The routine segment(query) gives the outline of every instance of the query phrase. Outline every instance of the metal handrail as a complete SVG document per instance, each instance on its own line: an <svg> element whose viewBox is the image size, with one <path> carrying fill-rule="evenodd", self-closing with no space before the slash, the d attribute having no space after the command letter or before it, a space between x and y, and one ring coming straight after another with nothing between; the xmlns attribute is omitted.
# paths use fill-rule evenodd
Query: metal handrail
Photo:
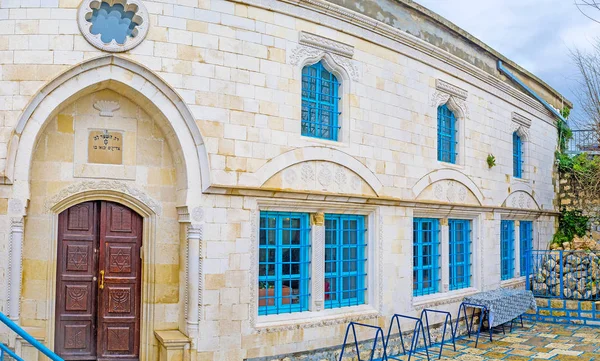
<svg viewBox="0 0 600 361"><path fill-rule="evenodd" d="M566 153L574 155L581 153L596 154L600 154L600 149L599 132L594 129L582 129L578 130L572 130L572 139L570 139L568 143Z"/></svg>
<svg viewBox="0 0 600 361"><path fill-rule="evenodd" d="M0 321L35 348L45 355L51 360L56 361L64 361L64 360L38 341L32 336L28 333L22 328L7 317L7 316L0 312ZM0 358L5 351L9 356L14 358L19 361L23 361L23 359L19 357L10 350L4 345L0 344L1 353L0 354Z"/></svg>

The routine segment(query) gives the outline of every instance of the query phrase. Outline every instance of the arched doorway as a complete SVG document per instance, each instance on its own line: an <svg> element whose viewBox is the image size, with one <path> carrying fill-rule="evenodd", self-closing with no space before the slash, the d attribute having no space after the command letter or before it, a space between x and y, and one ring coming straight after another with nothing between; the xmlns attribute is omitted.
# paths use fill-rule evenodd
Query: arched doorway
<svg viewBox="0 0 600 361"><path fill-rule="evenodd" d="M127 207L113 202L103 201L91 201L75 205L60 213L58 219L58 233L56 290L55 351L66 360L138 360L140 345L141 281L142 271L141 252L143 229L142 217Z"/></svg>

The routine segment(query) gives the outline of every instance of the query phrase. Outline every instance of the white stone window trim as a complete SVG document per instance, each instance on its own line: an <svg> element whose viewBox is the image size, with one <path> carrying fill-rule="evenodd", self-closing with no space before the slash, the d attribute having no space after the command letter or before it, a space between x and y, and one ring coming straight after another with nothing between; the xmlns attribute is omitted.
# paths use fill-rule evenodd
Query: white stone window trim
<svg viewBox="0 0 600 361"><path fill-rule="evenodd" d="M509 136L511 147L510 167L511 171L510 173L511 177L514 181L528 183L532 176L533 172L530 160L530 132L531 120L515 112L513 112L511 117L510 132ZM520 178L514 176L513 161L513 133L517 133L521 139L522 155L522 177Z"/></svg>
<svg viewBox="0 0 600 361"><path fill-rule="evenodd" d="M297 131L300 136L299 139L310 144L320 144L330 146L348 146L350 141L350 131L351 117L350 96L352 89L352 81L359 81L359 73L358 69L351 58L354 53L351 46L312 34L301 32L299 36L299 45L287 52L290 54L287 62L295 67L294 78L299 79L297 91L293 93L298 94L300 102L300 110L298 118L299 125ZM327 71L335 75L340 85L340 99L338 105L338 110L341 114L338 117L338 140L330 140L301 135L301 118L302 70L307 66L321 62ZM305 38L309 36L315 39L319 38L323 39L323 43L319 44L317 48L316 42L307 42ZM330 44L340 44L337 47Z"/></svg>
<svg viewBox="0 0 600 361"><path fill-rule="evenodd" d="M420 309L458 302L465 296L476 293L482 288L483 277L482 273L483 269L482 263L484 258L482 254L483 244L480 235L485 233L482 231L484 214L475 212L456 210L441 211L436 209L421 209L417 208L413 212L412 218L432 218L439 219L440 225L439 235L440 247L440 270L441 275L439 291L433 294L418 296L413 295L414 286L412 277L409 277L410 281L411 304L414 309ZM471 287L455 290L449 290L449 230L448 219L465 219L471 221ZM412 240L410 248L410 265L411 274L414 267L414 256L412 244Z"/></svg>
<svg viewBox="0 0 600 361"><path fill-rule="evenodd" d="M431 97L430 105L433 111L433 118L435 121L435 148L436 160L439 165L445 167L453 167L457 169L464 169L466 156L466 122L469 118L470 114L467 102L468 92L460 87L453 85L441 79L436 79L436 85L435 90ZM454 113L457 122L456 147L456 163L451 163L445 162L437 160L438 143L437 141L438 107L445 105Z"/></svg>
<svg viewBox="0 0 600 361"><path fill-rule="evenodd" d="M513 287L525 282L525 276L520 276L520 221L532 221L532 248L535 244L539 244L539 228L537 224L537 216L503 214L501 216L501 220L505 220L514 221L514 273L512 278L500 281L500 287ZM501 229L499 229L498 247L500 258L501 256ZM501 274L501 268L499 270L498 274ZM500 268L502 263L499 263Z"/></svg>
<svg viewBox="0 0 600 361"><path fill-rule="evenodd" d="M329 324L339 324L354 321L375 318L381 315L382 307L383 257L381 236L382 224L382 218L377 207L364 205L360 206L341 203L330 203L276 199L257 199L257 211L252 212L251 221L255 225L252 230L251 241L251 256L250 299L250 316L251 326L258 332L275 332L300 326L305 327L317 327ZM324 226L320 226L320 240L314 238L316 233L312 224L309 236L311 248L311 275L310 286L311 292L308 311L290 313L275 315L258 315L258 259L259 249L260 211L310 213L352 214L366 216L367 233L365 237L367 241L367 293L364 304L353 306L329 309L325 309L323 304L324 288L324 263L325 237ZM315 260L320 258L324 261L320 263Z"/></svg>
<svg viewBox="0 0 600 361"><path fill-rule="evenodd" d="M99 49L108 52L124 52L132 49L141 43L147 35L149 29L150 23L148 12L146 8L141 0L83 0L79 7L77 14L77 24L83 36L90 44ZM86 19L93 10L92 5L95 3L100 3L106 2L112 5L117 4L122 4L126 10L130 5L137 6L135 16L141 18L141 24L136 26L137 32L136 37L131 37L127 36L124 44L118 44L114 39L109 43L104 43L101 39L101 34L92 34L90 30L93 24Z"/></svg>

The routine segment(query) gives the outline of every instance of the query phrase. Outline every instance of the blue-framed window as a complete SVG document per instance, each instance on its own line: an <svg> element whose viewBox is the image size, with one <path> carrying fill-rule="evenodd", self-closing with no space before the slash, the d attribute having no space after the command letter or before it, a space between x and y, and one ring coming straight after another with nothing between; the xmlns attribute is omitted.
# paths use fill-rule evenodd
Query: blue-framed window
<svg viewBox="0 0 600 361"><path fill-rule="evenodd" d="M501 223L501 280L505 280L512 279L514 276L515 253L514 246L514 221L510 220L502 220Z"/></svg>
<svg viewBox="0 0 600 361"><path fill-rule="evenodd" d="M418 296L432 294L438 292L439 280L439 250L440 246L439 241L439 220L428 218L415 218L413 221L413 295Z"/></svg>
<svg viewBox="0 0 600 361"><path fill-rule="evenodd" d="M336 308L364 304L366 289L366 267L365 216L349 215L325 214L325 308Z"/></svg>
<svg viewBox="0 0 600 361"><path fill-rule="evenodd" d="M519 231L520 235L520 276L526 276L527 258L531 256L530 252L532 251L533 247L533 221L520 221L520 227Z"/></svg>
<svg viewBox="0 0 600 361"><path fill-rule="evenodd" d="M126 11L122 4L118 3L111 5L106 1L102 1L99 7L93 9L91 18L87 21L91 22L90 33L95 35L100 34L100 38L103 43L107 44L114 40L119 44L124 44L128 37L134 37L138 31L134 29L138 25L134 11Z"/></svg>
<svg viewBox="0 0 600 361"><path fill-rule="evenodd" d="M301 135L337 141L339 128L338 124L339 112L338 107L339 99L339 88L340 84L334 74L330 73L321 62L309 66L305 66L302 70L302 106Z"/></svg>
<svg viewBox="0 0 600 361"><path fill-rule="evenodd" d="M523 158L522 144L522 140L520 136L515 131L513 134L513 176L517 178L522 178Z"/></svg>
<svg viewBox="0 0 600 361"><path fill-rule="evenodd" d="M471 221L460 219L448 219L449 231L449 290L455 290L470 287L471 270Z"/></svg>
<svg viewBox="0 0 600 361"><path fill-rule="evenodd" d="M454 114L446 105L438 106L437 118L438 124L437 132L438 150L438 160L441 161L451 163L456 163L456 119Z"/></svg>
<svg viewBox="0 0 600 361"><path fill-rule="evenodd" d="M310 279L310 245L309 236L310 230L308 214L280 212L261 212L260 217L259 266L259 295L258 299L259 307L258 315L267 315L307 311L310 295L309 287Z"/></svg>

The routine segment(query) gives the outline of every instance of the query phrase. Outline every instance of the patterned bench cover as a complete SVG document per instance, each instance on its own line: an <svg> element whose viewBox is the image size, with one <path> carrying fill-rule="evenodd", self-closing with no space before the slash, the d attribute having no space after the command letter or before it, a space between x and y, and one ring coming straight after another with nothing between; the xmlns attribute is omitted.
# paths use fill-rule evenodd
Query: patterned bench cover
<svg viewBox="0 0 600 361"><path fill-rule="evenodd" d="M500 288L498 289L481 292L464 298L463 301L464 302L486 306L489 312L490 324L493 327L499 326L520 316L530 309L537 311L537 307L535 299L532 292L528 290L506 289Z"/></svg>

